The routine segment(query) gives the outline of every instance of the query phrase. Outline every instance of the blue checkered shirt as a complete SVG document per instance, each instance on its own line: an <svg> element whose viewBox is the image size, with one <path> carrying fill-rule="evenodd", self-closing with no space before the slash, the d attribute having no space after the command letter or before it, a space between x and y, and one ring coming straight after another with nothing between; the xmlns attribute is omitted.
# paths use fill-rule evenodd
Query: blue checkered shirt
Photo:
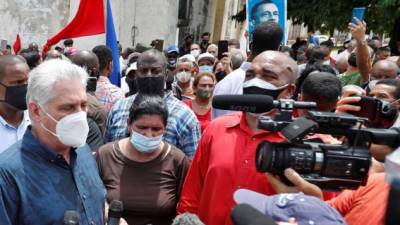
<svg viewBox="0 0 400 225"><path fill-rule="evenodd" d="M193 111L190 109L183 103L173 96L172 92L168 92L164 97L165 104L167 105L169 113L168 121L165 134L164 135L164 140L180 149L191 159L193 158L200 138L201 132L199 123ZM136 96L136 95L117 101L108 115L107 124L107 128L105 134L105 140L109 142L124 138L129 136L127 125L127 121L129 116L129 110L133 103Z"/></svg>

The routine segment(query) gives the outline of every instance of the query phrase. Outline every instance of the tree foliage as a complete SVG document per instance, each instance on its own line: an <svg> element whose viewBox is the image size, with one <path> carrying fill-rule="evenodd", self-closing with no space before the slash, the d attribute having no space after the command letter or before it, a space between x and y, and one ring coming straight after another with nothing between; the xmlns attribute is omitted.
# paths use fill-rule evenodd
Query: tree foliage
<svg viewBox="0 0 400 225"><path fill-rule="evenodd" d="M376 32L382 33L383 32L391 32L395 23L395 20L400 17L400 0L326 0L322 1L318 0L288 0L288 17L292 19L294 23L303 23L311 28L320 29L331 31L335 29L335 28L342 31L347 29L347 24L351 21L352 9L355 7L367 7L365 18L369 28Z"/></svg>

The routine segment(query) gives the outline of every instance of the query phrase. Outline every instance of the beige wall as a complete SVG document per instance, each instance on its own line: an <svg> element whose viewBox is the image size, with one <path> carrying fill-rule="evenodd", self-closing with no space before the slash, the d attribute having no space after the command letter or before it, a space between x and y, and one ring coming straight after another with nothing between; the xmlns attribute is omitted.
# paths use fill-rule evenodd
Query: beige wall
<svg viewBox="0 0 400 225"><path fill-rule="evenodd" d="M28 43L34 41L41 45L52 35L56 33L67 21L69 17L69 13L70 1L62 0L44 0L40 1L36 0L14 0L10 1L4 0L0 0L0 19L1 23L0 28L0 39L6 39L11 45L14 41L17 33L21 34L20 35L23 47L27 47Z"/></svg>
<svg viewBox="0 0 400 225"><path fill-rule="evenodd" d="M0 20L2 23L0 35L0 39L5 39L12 43L18 32L21 36L23 47L27 47L28 43L34 41L42 46L48 38L55 34L67 24L75 15L81 0L16 0L10 1L0 0ZM141 42L149 45L152 39L165 39L164 46L175 43L177 35L178 13L178 4L179 0L111 0L115 27L118 39L124 47L131 46L134 37L135 43ZM208 31L212 33L212 41L216 42L221 39L240 38L243 32L243 25L231 20L230 17L235 14L241 9L246 0L188 0L190 3L189 25L182 29L197 36L204 32ZM79 49L90 49L99 44L105 44L105 34L80 38L75 38L75 46Z"/></svg>

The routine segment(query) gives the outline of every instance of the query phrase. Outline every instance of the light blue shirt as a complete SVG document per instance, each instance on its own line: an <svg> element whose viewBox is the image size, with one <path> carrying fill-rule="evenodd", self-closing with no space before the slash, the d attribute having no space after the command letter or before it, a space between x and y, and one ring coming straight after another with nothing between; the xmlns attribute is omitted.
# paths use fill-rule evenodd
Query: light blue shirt
<svg viewBox="0 0 400 225"><path fill-rule="evenodd" d="M64 214L66 210L74 210L80 215L80 225L100 225L104 224L104 207L106 191L98 172L97 164L90 149L87 145L75 149L70 151L70 159L69 163L65 160L63 156L47 146L42 144L40 140L33 136L31 129L28 127L22 139L0 154L0 225L27 225L62 224Z"/></svg>
<svg viewBox="0 0 400 225"><path fill-rule="evenodd" d="M244 62L240 67L229 74L219 82L217 84L214 89L213 96L220 95L242 95L243 93L243 83L245 79L245 75L247 70L250 68L251 64L250 62ZM232 113L235 111L221 110L213 108L212 111L212 118L214 119L221 116Z"/></svg>
<svg viewBox="0 0 400 225"><path fill-rule="evenodd" d="M0 145L0 153L4 151L13 144L22 139L22 138L29 124L30 126L30 119L28 113L28 111L24 111L24 116L21 122L17 128L14 127L10 124L0 115L0 140L1 138Z"/></svg>

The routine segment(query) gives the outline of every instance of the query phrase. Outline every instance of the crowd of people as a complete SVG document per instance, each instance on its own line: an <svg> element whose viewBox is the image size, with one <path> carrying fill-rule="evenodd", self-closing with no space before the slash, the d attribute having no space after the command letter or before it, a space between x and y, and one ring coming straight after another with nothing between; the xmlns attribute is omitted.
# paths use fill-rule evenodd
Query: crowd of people
<svg viewBox="0 0 400 225"><path fill-rule="evenodd" d="M394 113L384 121L365 125L376 128L400 127L400 56L390 56L390 49L377 37L366 40L366 22L357 20L357 24L348 24L353 39L345 42L338 55L333 57L333 41L318 43L310 32L308 39L298 38L292 46L280 46L284 32L276 22L262 22L254 28L250 52L243 53L237 40L229 40L227 52L219 52L218 45L210 43L210 33L203 33L200 43L195 43L193 35L185 36L183 46L169 45L162 53L153 46L120 47L121 87L112 84L109 77L113 70L112 49L102 44L91 49L78 50L71 39L64 40L64 48L56 47L42 56L37 44L33 43L14 55L9 49L0 55L0 224L61 224L66 210L76 210L80 216L80 224L102 224L106 223L109 204L114 200L120 200L124 207L121 224L147 225L188 224L232 225L230 214L236 204L246 202L273 217L275 221L296 224L306 219L311 224L384 224L390 184L385 181L384 161L386 156L394 150L391 146L372 144L370 150L373 159L367 184L355 190L344 190L340 192L327 192L308 182L292 169L286 169L284 174L295 186L287 186L272 174L256 172L256 148L261 141L284 142L284 137L278 132L271 132L260 129L257 124L259 116L268 116L273 119L280 114L278 109L263 113L237 112L212 108L213 95L267 95L276 100L285 99L316 102L316 111L357 114L365 110L358 104L364 96L374 97ZM345 139L325 134L313 134L325 144L344 144ZM300 207L306 199L313 213L290 209L290 204ZM307 110L294 110L293 118L307 115ZM293 195L282 195L282 193L299 192L316 197ZM256 197L266 201L268 206L261 206ZM277 207L276 218L268 207Z"/></svg>

